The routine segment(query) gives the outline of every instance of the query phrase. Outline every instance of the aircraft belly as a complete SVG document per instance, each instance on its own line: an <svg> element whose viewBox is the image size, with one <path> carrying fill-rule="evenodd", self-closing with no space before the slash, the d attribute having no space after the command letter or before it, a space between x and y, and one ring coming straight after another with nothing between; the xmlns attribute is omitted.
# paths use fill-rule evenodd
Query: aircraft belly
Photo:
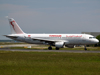
<svg viewBox="0 0 100 75"><path fill-rule="evenodd" d="M28 40L24 42L35 44L43 44L43 42L36 40L32 41L34 40Z"/></svg>

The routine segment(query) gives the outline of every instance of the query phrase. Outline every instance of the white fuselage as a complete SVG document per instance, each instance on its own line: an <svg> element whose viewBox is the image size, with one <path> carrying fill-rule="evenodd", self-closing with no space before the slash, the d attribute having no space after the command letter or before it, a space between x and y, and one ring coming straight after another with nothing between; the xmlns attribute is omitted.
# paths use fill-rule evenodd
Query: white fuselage
<svg viewBox="0 0 100 75"><path fill-rule="evenodd" d="M99 41L91 35L85 34L10 34L12 35L8 35L10 39L11 38L12 38L12 39L24 42L36 44L43 44L50 43L47 41L54 42L61 42L61 41L65 43L65 45L82 45L95 44ZM10 37L10 36L14 36L18 38L14 38Z"/></svg>

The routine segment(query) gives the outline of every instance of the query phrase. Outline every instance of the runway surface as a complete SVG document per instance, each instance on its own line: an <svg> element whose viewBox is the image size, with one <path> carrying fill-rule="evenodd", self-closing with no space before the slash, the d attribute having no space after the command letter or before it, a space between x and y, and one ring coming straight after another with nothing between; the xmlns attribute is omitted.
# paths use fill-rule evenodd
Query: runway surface
<svg viewBox="0 0 100 75"><path fill-rule="evenodd" d="M88 51L78 50L36 50L24 49L0 49L0 51L15 51L28 52L61 52L74 53L100 53L100 51L90 51L86 50Z"/></svg>

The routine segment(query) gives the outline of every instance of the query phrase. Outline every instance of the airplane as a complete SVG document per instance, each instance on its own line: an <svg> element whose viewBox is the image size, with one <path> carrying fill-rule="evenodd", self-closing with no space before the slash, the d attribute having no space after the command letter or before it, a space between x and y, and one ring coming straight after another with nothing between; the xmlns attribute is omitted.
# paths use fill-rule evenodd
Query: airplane
<svg viewBox="0 0 100 75"><path fill-rule="evenodd" d="M55 46L55 49L58 50L60 49L58 48L62 48L66 47L70 48L74 48L75 45L84 45L84 50L87 50L86 45L95 44L96 44L100 41L93 36L88 34L30 34L24 33L17 23L15 21L13 18L8 18L9 23L11 28L11 31L12 33L8 35L3 35L11 39L23 42L34 44L41 44L50 45L48 48L48 50L52 50L52 46Z"/></svg>

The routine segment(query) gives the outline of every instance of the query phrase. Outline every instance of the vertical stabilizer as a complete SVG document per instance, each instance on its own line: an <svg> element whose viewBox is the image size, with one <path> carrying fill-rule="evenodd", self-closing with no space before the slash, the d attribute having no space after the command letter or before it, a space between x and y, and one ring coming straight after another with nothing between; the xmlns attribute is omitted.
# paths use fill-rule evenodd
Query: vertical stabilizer
<svg viewBox="0 0 100 75"><path fill-rule="evenodd" d="M18 25L13 18L9 18L11 19L8 19L10 24L12 34L24 34L24 33L20 27Z"/></svg>

